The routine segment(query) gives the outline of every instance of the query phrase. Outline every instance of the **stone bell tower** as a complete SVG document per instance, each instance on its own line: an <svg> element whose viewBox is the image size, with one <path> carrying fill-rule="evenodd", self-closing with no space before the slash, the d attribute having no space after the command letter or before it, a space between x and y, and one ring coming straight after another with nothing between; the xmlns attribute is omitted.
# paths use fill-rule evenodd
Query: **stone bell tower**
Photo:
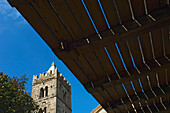
<svg viewBox="0 0 170 113"><path fill-rule="evenodd" d="M65 78L58 71L56 67L54 61L51 66L47 72L45 73L40 74L38 78L38 75L33 76L32 91L32 97L34 100L39 106L39 112L42 113L72 113L71 104L71 86Z"/></svg>

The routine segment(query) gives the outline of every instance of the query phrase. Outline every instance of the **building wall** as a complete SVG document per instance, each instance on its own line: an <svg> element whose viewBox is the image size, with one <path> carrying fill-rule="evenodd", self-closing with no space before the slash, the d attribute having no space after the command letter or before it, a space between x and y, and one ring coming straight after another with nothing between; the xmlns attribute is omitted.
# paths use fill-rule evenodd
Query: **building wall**
<svg viewBox="0 0 170 113"><path fill-rule="evenodd" d="M52 65L49 70L45 73L39 75L39 79L37 75L33 77L32 97L34 100L44 112L42 113L45 113L45 109L46 109L46 113L70 113L72 112L71 105L71 86L63 76L57 70L57 68L55 68L55 64L52 64ZM48 94L46 97L46 87L48 87ZM39 96L41 95L40 92L44 92L44 97ZM44 89L43 90L43 91L40 90Z"/></svg>
<svg viewBox="0 0 170 113"><path fill-rule="evenodd" d="M108 113L103 109L104 108L100 105L96 107L91 113Z"/></svg>

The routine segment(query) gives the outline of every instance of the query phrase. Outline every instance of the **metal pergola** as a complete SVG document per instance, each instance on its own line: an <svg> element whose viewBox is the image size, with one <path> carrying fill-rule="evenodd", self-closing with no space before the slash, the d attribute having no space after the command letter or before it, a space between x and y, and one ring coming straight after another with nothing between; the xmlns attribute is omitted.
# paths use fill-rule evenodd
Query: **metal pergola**
<svg viewBox="0 0 170 113"><path fill-rule="evenodd" d="M86 89L102 106L108 113L123 113L130 112L128 113L153 112L166 112L170 111L169 97L170 95L170 31L170 0L83 0L8 0L12 7L16 8L49 46L58 58L61 59L83 85Z"/></svg>

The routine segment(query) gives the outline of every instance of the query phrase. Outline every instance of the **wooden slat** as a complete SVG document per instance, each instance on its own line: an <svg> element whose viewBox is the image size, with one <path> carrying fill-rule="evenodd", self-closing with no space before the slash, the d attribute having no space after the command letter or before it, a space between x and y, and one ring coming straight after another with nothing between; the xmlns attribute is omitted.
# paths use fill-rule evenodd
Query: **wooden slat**
<svg viewBox="0 0 170 113"><path fill-rule="evenodd" d="M140 106L138 102L133 104L135 105L135 107L137 111L137 113L142 113L141 107Z"/></svg>
<svg viewBox="0 0 170 113"><path fill-rule="evenodd" d="M161 29L157 29L153 31L152 32L152 38L154 50L155 57L157 58L163 56L163 47L162 38L162 34Z"/></svg>
<svg viewBox="0 0 170 113"><path fill-rule="evenodd" d="M131 104L128 104L127 107L130 112L131 113L135 113L133 108Z"/></svg>
<svg viewBox="0 0 170 113"><path fill-rule="evenodd" d="M148 74L150 81L152 87L157 87L156 72L152 72L154 73L150 73L149 76Z"/></svg>
<svg viewBox="0 0 170 113"><path fill-rule="evenodd" d="M38 0L40 1L32 2L32 3L35 8L42 17L50 27L52 30L56 35L57 36L62 40L67 40L71 41L72 40L71 38L66 31L61 22L57 16L54 12L49 4L46 0ZM54 18L49 18L49 17L53 17Z"/></svg>
<svg viewBox="0 0 170 113"><path fill-rule="evenodd" d="M90 66L86 60L83 55L79 55L78 60L79 64L80 64L84 71L84 73L85 71L88 77L88 79L90 79L92 81L98 80L98 78L95 73Z"/></svg>
<svg viewBox="0 0 170 113"><path fill-rule="evenodd" d="M113 87L109 87L111 88L107 88L109 92L112 96L112 97L115 101L119 101L120 99L117 93Z"/></svg>
<svg viewBox="0 0 170 113"><path fill-rule="evenodd" d="M50 47L52 49L56 49L60 46L58 44L58 40L57 38L44 23L43 21L35 11L29 4L26 4L18 7L16 7L19 12L21 12L22 15L29 23L35 30L43 39ZM41 26L41 29L38 28ZM47 37L49 38L46 38Z"/></svg>
<svg viewBox="0 0 170 113"><path fill-rule="evenodd" d="M159 84L162 85L166 84L166 81L165 70L159 70L158 72Z"/></svg>
<svg viewBox="0 0 170 113"><path fill-rule="evenodd" d="M170 67L168 68L167 69L167 74L168 82L170 85Z"/></svg>
<svg viewBox="0 0 170 113"><path fill-rule="evenodd" d="M125 98L127 96L124 89L123 88L121 84L116 86L115 85L116 89L120 95L120 98Z"/></svg>
<svg viewBox="0 0 170 113"><path fill-rule="evenodd" d="M107 49L109 54L115 66L117 71L119 72L123 72L121 71L125 70L123 66L122 62L120 58L117 50L115 44L111 45L113 46L107 47Z"/></svg>
<svg viewBox="0 0 170 113"><path fill-rule="evenodd" d="M168 33L169 33L169 26L163 28L164 34L164 39L165 47L165 51L166 55L170 55L170 41Z"/></svg>
<svg viewBox="0 0 170 113"><path fill-rule="evenodd" d="M101 104L103 108L105 104L106 107L107 103L105 99L101 94L97 92L92 92L94 93L91 93L94 98L100 103L100 106Z"/></svg>
<svg viewBox="0 0 170 113"><path fill-rule="evenodd" d="M86 47L80 48L78 49L79 53L83 54L84 58L85 56L87 60L97 75L98 76L101 78L105 77L106 75L106 74L100 65L100 64L95 55L94 56L94 52L93 49L88 46L84 46Z"/></svg>
<svg viewBox="0 0 170 113"><path fill-rule="evenodd" d="M99 87L98 92L100 92L100 94L101 94L106 98L104 99L108 102L114 101L113 99L112 101L112 96L111 98L110 93L108 93L107 89L104 89L100 88Z"/></svg>
<svg viewBox="0 0 170 113"><path fill-rule="evenodd" d="M98 47L98 48L94 50L96 54L100 60L101 63L108 74L111 75L115 73L114 69L105 51L103 47Z"/></svg>
<svg viewBox="0 0 170 113"><path fill-rule="evenodd" d="M134 95L134 91L130 83L131 82L127 82L124 84L129 95Z"/></svg>
<svg viewBox="0 0 170 113"><path fill-rule="evenodd" d="M141 36L140 37L140 41L142 48L145 60L152 60L153 58L151 45L150 40L150 38L148 33L146 33Z"/></svg>
<svg viewBox="0 0 170 113"><path fill-rule="evenodd" d="M167 4L167 0L146 0L148 12L151 12L160 8L166 7L164 6Z"/></svg>
<svg viewBox="0 0 170 113"><path fill-rule="evenodd" d="M147 78L145 77L143 77L140 79L142 84L143 90L146 90L150 88L148 82Z"/></svg>
<svg viewBox="0 0 170 113"><path fill-rule="evenodd" d="M133 11L135 17L142 16L145 14L144 3L144 1L142 0L131 0L132 7Z"/></svg>
<svg viewBox="0 0 170 113"><path fill-rule="evenodd" d="M130 53L129 53L127 45L125 41L122 41L118 43L118 46L123 59L127 68L132 68L133 66L132 59L131 61Z"/></svg>
<svg viewBox="0 0 170 113"><path fill-rule="evenodd" d="M82 27L84 31L87 36L96 34L95 30L91 22L85 9L81 1L82 0L67 0L67 1L73 12L73 13Z"/></svg>
<svg viewBox="0 0 170 113"><path fill-rule="evenodd" d="M120 111L122 112L120 113L124 113L127 112L127 111L124 105L120 105L122 106L118 106ZM116 111L116 113L117 113L117 112Z"/></svg>
<svg viewBox="0 0 170 113"><path fill-rule="evenodd" d="M141 92L141 88L139 83L137 78L136 80L132 81L136 92Z"/></svg>
<svg viewBox="0 0 170 113"><path fill-rule="evenodd" d="M108 29L107 25L101 10L97 0L84 0L84 1L91 16L94 22L94 23L96 26L99 32L103 31L107 29Z"/></svg>
<svg viewBox="0 0 170 113"><path fill-rule="evenodd" d="M123 22L131 19L132 16L131 15L130 9L129 5L128 0L116 0L116 2L119 12L121 19Z"/></svg>
<svg viewBox="0 0 170 113"><path fill-rule="evenodd" d="M106 16L111 27L115 26L115 25L119 24L119 22L116 12L113 2L113 0L100 0L100 1L102 5Z"/></svg>
<svg viewBox="0 0 170 113"><path fill-rule="evenodd" d="M148 13L153 11L157 9L159 9L159 8L160 3L158 2L161 0L146 0L147 7L148 11Z"/></svg>
<svg viewBox="0 0 170 113"><path fill-rule="evenodd" d="M61 53L59 54L54 52L54 53L60 60L61 58L63 63L64 61L64 63L67 67L71 67L69 69L76 77L82 84L85 84L90 81L86 76L81 69L74 61L75 59L74 60L75 57L72 58L72 55L76 53ZM67 58L64 58L65 57Z"/></svg>
<svg viewBox="0 0 170 113"><path fill-rule="evenodd" d="M74 17L71 12L68 6L67 5L66 1L64 0L50 0L52 4L56 10L58 14L64 23L66 27L73 37L73 38L77 40L78 39L82 39L84 37L83 34L83 33L80 28Z"/></svg>
<svg viewBox="0 0 170 113"><path fill-rule="evenodd" d="M140 50L138 41L137 36L136 38L130 39L128 41L132 55L135 63L135 65L141 65L142 63L142 56Z"/></svg>

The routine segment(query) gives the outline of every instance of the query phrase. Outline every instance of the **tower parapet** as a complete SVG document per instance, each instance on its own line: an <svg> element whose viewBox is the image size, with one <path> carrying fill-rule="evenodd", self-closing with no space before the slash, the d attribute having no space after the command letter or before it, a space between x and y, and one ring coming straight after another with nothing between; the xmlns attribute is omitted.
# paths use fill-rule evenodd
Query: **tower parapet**
<svg viewBox="0 0 170 113"><path fill-rule="evenodd" d="M40 108L40 111L54 113L70 113L72 112L71 105L71 86L64 76L60 73L56 67L54 61L49 69L46 73L40 73L39 75L35 75L33 76L32 91L32 98L33 98L35 102L37 102Z"/></svg>
<svg viewBox="0 0 170 113"><path fill-rule="evenodd" d="M55 78L61 81L62 84L68 89L69 89L70 92L71 90L71 84L69 84L69 82L65 79L67 78L63 78L65 77L60 73L56 67L55 63L53 62L51 66L48 71L45 72L47 73L40 73L38 77L38 75L33 75L33 80L32 84L33 86L42 82L45 82L51 79Z"/></svg>

